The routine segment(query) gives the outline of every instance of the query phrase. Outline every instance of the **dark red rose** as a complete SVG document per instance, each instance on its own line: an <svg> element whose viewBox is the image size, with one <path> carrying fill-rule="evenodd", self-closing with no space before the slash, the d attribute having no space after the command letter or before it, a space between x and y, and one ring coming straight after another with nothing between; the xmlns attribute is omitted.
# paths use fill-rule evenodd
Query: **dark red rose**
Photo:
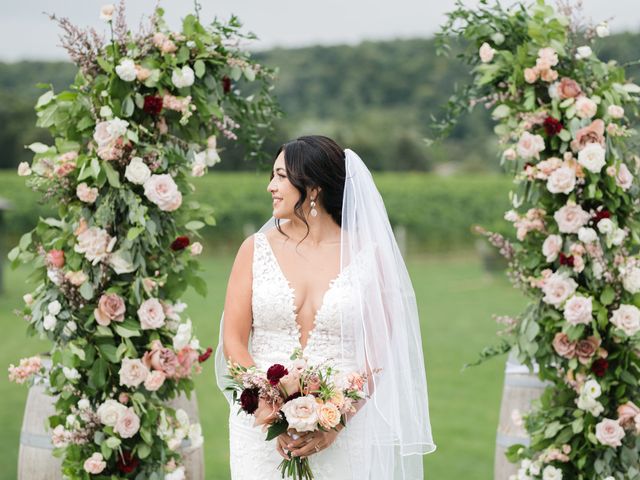
<svg viewBox="0 0 640 480"><path fill-rule="evenodd" d="M240 397L240 401L241 407L246 413L251 414L255 412L258 407L259 403L259 388L246 388L242 393Z"/></svg>
<svg viewBox="0 0 640 480"><path fill-rule="evenodd" d="M126 474L134 472L139 464L139 460L132 455L130 451L123 451L121 456L118 454L116 465L119 471Z"/></svg>
<svg viewBox="0 0 640 480"><path fill-rule="evenodd" d="M185 249L188 245L189 247L190 242L189 238L186 236L179 236L173 241L171 245L171 249L175 251L179 251Z"/></svg>
<svg viewBox="0 0 640 480"><path fill-rule="evenodd" d="M551 137L557 135L564 128L561 122L553 117L549 116L543 121L543 126L547 135Z"/></svg>
<svg viewBox="0 0 640 480"><path fill-rule="evenodd" d="M606 218L610 218L611 216L610 212L606 209L602 209L595 214L593 218L593 222L597 224L600 220Z"/></svg>
<svg viewBox="0 0 640 480"><path fill-rule="evenodd" d="M231 89L231 79L227 76L225 75L222 79L222 83L223 91L225 94L229 93Z"/></svg>
<svg viewBox="0 0 640 480"><path fill-rule="evenodd" d="M287 369L283 365L279 364L273 364L267 371L267 378L272 386L276 386L279 382L281 378L289 373Z"/></svg>
<svg viewBox="0 0 640 480"><path fill-rule="evenodd" d="M599 377L603 377L608 369L609 365L607 360L603 358L600 358L593 362L591 369L594 373L595 375Z"/></svg>
<svg viewBox="0 0 640 480"><path fill-rule="evenodd" d="M559 257L560 265L566 265L572 267L574 266L574 257L571 255L568 256L561 252L560 251Z"/></svg>
<svg viewBox="0 0 640 480"><path fill-rule="evenodd" d="M158 115L161 111L163 106L163 102L162 97L158 96L148 95L144 97L143 111L151 115Z"/></svg>
<svg viewBox="0 0 640 480"><path fill-rule="evenodd" d="M205 361L211 356L212 352L212 348L210 347L208 347L205 352L198 357L199 364Z"/></svg>

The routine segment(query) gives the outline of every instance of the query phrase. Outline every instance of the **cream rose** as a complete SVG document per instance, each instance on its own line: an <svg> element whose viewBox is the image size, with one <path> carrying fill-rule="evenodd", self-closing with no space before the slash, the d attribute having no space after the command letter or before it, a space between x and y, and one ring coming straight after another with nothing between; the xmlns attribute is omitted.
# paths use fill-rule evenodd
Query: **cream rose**
<svg viewBox="0 0 640 480"><path fill-rule="evenodd" d="M562 248L563 241L561 235L549 235L545 240L542 247L542 252L545 256L548 263L553 262L557 257Z"/></svg>
<svg viewBox="0 0 640 480"><path fill-rule="evenodd" d="M94 187L89 187L84 181L77 186L76 190L76 194L79 199L83 202L91 204L95 202L98 196L98 189Z"/></svg>
<svg viewBox="0 0 640 480"><path fill-rule="evenodd" d="M578 231L578 237L580 241L586 244L592 243L597 241L598 237L597 233L594 229L587 227L581 227Z"/></svg>
<svg viewBox="0 0 640 480"><path fill-rule="evenodd" d="M480 58L483 63L488 63L492 61L494 57L495 53L495 51L489 44L485 42L481 46L479 50L479 54Z"/></svg>
<svg viewBox="0 0 640 480"><path fill-rule="evenodd" d="M83 467L86 472L96 475L101 473L106 467L106 463L103 458L102 454L98 452L94 452L92 456L85 460Z"/></svg>
<svg viewBox="0 0 640 480"><path fill-rule="evenodd" d="M289 426L299 432L312 431L316 429L318 421L318 408L316 400L313 395L306 395L294 399L284 404L281 409L285 416Z"/></svg>
<svg viewBox="0 0 640 480"><path fill-rule="evenodd" d="M112 321L121 322L124 320L125 308L124 300L118 295L114 293L102 295L98 303L98 307L94 311L94 315L98 324L104 326L108 326Z"/></svg>
<svg viewBox="0 0 640 480"><path fill-rule="evenodd" d="M125 178L130 182L134 184L142 185L149 179L151 175L151 171L147 165L146 165L141 157L133 157L130 162L126 168L125 173Z"/></svg>
<svg viewBox="0 0 640 480"><path fill-rule="evenodd" d="M196 256L201 254L203 250L203 245L199 242L195 242L189 246L191 255Z"/></svg>
<svg viewBox="0 0 640 480"><path fill-rule="evenodd" d="M21 162L18 167L18 175L21 176L27 176L31 175L32 171L30 167L28 162Z"/></svg>
<svg viewBox="0 0 640 480"><path fill-rule="evenodd" d="M577 100L575 104L576 111L576 115L580 118L589 119L596 115L597 109L597 105L594 101L589 98L585 96L580 96Z"/></svg>
<svg viewBox="0 0 640 480"><path fill-rule="evenodd" d="M577 233L581 227L583 227L590 219L589 213L585 211L578 205L569 201L567 204L554 213L554 218L558 225L560 232L565 233Z"/></svg>
<svg viewBox="0 0 640 480"><path fill-rule="evenodd" d="M610 117L616 119L620 119L624 117L624 108L620 106L616 105L611 105L607 108L607 112Z"/></svg>
<svg viewBox="0 0 640 480"><path fill-rule="evenodd" d="M184 66L180 69L176 69L173 71L171 79L173 84L178 88L182 88L187 87L193 85L195 79L194 75L194 71L188 66Z"/></svg>
<svg viewBox="0 0 640 480"><path fill-rule="evenodd" d="M634 305L621 304L619 308L614 311L610 320L613 325L622 330L629 336L633 336L640 331L640 310Z"/></svg>
<svg viewBox="0 0 640 480"><path fill-rule="evenodd" d="M147 377L144 382L144 387L149 391L157 391L163 384L166 378L165 373L159 370L153 370Z"/></svg>
<svg viewBox="0 0 640 480"><path fill-rule="evenodd" d="M140 419L132 407L128 407L119 417L113 430L122 438L130 438L134 436L138 431L140 427Z"/></svg>
<svg viewBox="0 0 640 480"><path fill-rule="evenodd" d="M564 166L552 172L547 181L547 189L552 193L561 193L568 194L574 189L576 182L575 170L567 166Z"/></svg>
<svg viewBox="0 0 640 480"><path fill-rule="evenodd" d="M600 232L606 235L611 234L614 230L616 227L612 220L608 218L604 218L600 220L599 220L597 224L597 227Z"/></svg>
<svg viewBox="0 0 640 480"><path fill-rule="evenodd" d="M116 237L111 237L106 230L95 227L89 227L77 236L77 244L73 247L76 252L84 254L85 258L90 261L95 265L107 257L112 250L116 242Z"/></svg>
<svg viewBox="0 0 640 480"><path fill-rule="evenodd" d="M326 429L330 429L336 427L340 423L341 415L338 407L334 403L328 402L330 403L325 403L319 406L318 411L318 422L322 427Z"/></svg>
<svg viewBox="0 0 640 480"><path fill-rule="evenodd" d="M583 148L578 154L578 162L590 171L594 173L599 173L606 162L605 163L606 150L598 143L590 143Z"/></svg>
<svg viewBox="0 0 640 480"><path fill-rule="evenodd" d="M146 197L164 211L173 211L179 208L182 202L182 196L172 177L166 173L159 175L152 175L144 184L144 189Z"/></svg>
<svg viewBox="0 0 640 480"><path fill-rule="evenodd" d="M96 413L101 423L108 426L114 426L121 415L123 414L127 407L117 401L113 399L108 399L99 406Z"/></svg>
<svg viewBox="0 0 640 480"><path fill-rule="evenodd" d="M615 181L616 179L616 184L624 190L628 190L632 185L633 181L633 177L631 173L626 164L622 163L619 167L616 176Z"/></svg>
<svg viewBox="0 0 640 480"><path fill-rule="evenodd" d="M542 290L545 295L543 301L554 306L558 307L568 299L575 291L577 287L577 283L565 273L560 273L556 272L546 279Z"/></svg>
<svg viewBox="0 0 640 480"><path fill-rule="evenodd" d="M623 275L623 287L629 292L633 294L640 292L640 268L631 268Z"/></svg>
<svg viewBox="0 0 640 480"><path fill-rule="evenodd" d="M568 299L564 306L564 316L568 323L572 325L586 324L590 324L592 320L592 297L584 297L575 295Z"/></svg>
<svg viewBox="0 0 640 480"><path fill-rule="evenodd" d="M137 74L134 61L127 58L123 58L120 62L115 68L116 73L123 81L130 82L136 79Z"/></svg>
<svg viewBox="0 0 640 480"><path fill-rule="evenodd" d="M144 365L140 359L136 359L124 358L119 372L120 380L120 385L123 385L134 388L144 382L149 373L148 368Z"/></svg>
<svg viewBox="0 0 640 480"><path fill-rule="evenodd" d="M533 135L528 132L524 132L519 141L517 145L517 151L520 157L524 159L539 158L539 153L545 149L544 139L539 135Z"/></svg>
<svg viewBox="0 0 640 480"><path fill-rule="evenodd" d="M616 420L606 418L596 425L596 438L601 444L613 447L618 447L622 445L622 440L625 436L624 430Z"/></svg>
<svg viewBox="0 0 640 480"><path fill-rule="evenodd" d="M137 312L143 330L160 328L164 325L166 317L161 303L156 298L152 298L144 301L140 306Z"/></svg>
<svg viewBox="0 0 640 480"><path fill-rule="evenodd" d="M547 465L542 472L542 480L562 480L563 476L562 474L562 470L559 469L551 465Z"/></svg>

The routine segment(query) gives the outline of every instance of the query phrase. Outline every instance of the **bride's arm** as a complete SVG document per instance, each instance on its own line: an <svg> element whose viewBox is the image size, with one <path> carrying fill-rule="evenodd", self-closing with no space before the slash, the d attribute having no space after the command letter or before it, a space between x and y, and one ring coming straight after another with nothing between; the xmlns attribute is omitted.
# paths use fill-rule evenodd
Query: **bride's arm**
<svg viewBox="0 0 640 480"><path fill-rule="evenodd" d="M254 239L253 234L243 242L238 251L228 280L224 310L223 343L223 350L226 358L245 367L249 367L255 365L248 349L248 344L252 323L252 309L251 305L252 291L252 270Z"/></svg>

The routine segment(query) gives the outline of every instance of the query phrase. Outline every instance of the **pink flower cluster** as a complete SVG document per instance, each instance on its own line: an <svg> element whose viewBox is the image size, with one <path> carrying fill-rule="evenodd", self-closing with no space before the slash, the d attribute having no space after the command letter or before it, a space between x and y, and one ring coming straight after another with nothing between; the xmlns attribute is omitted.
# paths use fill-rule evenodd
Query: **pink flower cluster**
<svg viewBox="0 0 640 480"><path fill-rule="evenodd" d="M525 68L524 73L524 77L526 82L531 84L535 83L538 79L550 83L555 81L558 77L558 72L551 68L558 64L559 60L556 51L550 47L539 49L535 67Z"/></svg>
<svg viewBox="0 0 640 480"><path fill-rule="evenodd" d="M9 380L19 384L22 384L28 380L33 376L40 372L42 365L41 359L37 356L30 357L21 359L18 367L11 364L8 369L9 373Z"/></svg>

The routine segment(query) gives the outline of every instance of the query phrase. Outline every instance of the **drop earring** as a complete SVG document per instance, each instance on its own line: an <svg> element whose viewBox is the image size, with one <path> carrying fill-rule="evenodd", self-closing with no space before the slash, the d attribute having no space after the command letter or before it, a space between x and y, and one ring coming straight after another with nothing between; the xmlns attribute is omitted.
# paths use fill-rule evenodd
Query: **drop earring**
<svg viewBox="0 0 640 480"><path fill-rule="evenodd" d="M312 199L310 203L311 209L310 213L312 217L316 217L318 213L318 212L315 208L316 204L315 199Z"/></svg>

